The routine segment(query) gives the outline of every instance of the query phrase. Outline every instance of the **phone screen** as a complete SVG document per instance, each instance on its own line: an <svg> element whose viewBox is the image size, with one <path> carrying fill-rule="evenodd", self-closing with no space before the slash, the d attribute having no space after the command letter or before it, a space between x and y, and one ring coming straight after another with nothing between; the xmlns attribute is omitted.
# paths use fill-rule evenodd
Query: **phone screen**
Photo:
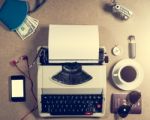
<svg viewBox="0 0 150 120"><path fill-rule="evenodd" d="M23 80L12 80L12 97L24 97L24 93L23 88L24 90L23 85Z"/></svg>
<svg viewBox="0 0 150 120"><path fill-rule="evenodd" d="M19 101L25 101L25 77L23 76L11 76L11 100L16 102Z"/></svg>

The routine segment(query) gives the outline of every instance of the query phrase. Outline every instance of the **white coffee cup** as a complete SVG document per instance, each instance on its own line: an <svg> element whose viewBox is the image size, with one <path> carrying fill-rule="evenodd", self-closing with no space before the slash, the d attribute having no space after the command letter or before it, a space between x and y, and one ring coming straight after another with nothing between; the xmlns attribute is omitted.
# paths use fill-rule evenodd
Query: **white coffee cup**
<svg viewBox="0 0 150 120"><path fill-rule="evenodd" d="M136 82L137 78L138 78L139 74L138 70L136 66L128 65L124 65L126 66L120 66L122 67L118 68L114 74L114 76L116 80L117 83L121 85L122 84L127 84L125 85L130 84Z"/></svg>
<svg viewBox="0 0 150 120"><path fill-rule="evenodd" d="M144 72L140 64L134 60L130 59L122 59L124 60L120 60L113 68L112 73L112 79L115 85L122 90L132 90L136 88L140 85L143 80L144 76ZM133 70L130 72L128 71Z"/></svg>

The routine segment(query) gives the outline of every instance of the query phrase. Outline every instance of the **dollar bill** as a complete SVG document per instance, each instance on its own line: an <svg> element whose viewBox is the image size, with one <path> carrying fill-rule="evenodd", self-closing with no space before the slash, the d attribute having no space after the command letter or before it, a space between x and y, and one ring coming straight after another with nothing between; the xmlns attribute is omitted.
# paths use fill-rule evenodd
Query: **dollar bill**
<svg viewBox="0 0 150 120"><path fill-rule="evenodd" d="M32 28L28 22L26 18L26 20L24 22L16 31L21 38L23 40L27 38L29 36L34 32Z"/></svg>
<svg viewBox="0 0 150 120"><path fill-rule="evenodd" d="M19 35L22 40L24 40L28 37L32 35L34 33L38 26L39 22L38 20L33 18L29 16L28 15L22 24L18 29L16 29L17 34Z"/></svg>
<svg viewBox="0 0 150 120"><path fill-rule="evenodd" d="M30 16L27 16L27 17L29 20L30 21L36 26L37 25L38 27L39 22L40 21Z"/></svg>

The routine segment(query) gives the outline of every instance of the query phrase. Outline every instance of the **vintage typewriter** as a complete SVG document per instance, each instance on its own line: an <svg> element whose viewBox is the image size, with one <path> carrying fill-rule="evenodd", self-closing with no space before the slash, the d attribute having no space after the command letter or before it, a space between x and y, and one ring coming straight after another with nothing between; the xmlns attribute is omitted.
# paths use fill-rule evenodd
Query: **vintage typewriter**
<svg viewBox="0 0 150 120"><path fill-rule="evenodd" d="M95 44L99 43L98 30L98 26L74 25L50 25L49 30L49 47L42 47L38 50L40 51L38 66L38 105L39 115L42 117L100 117L104 116L105 112L106 92L106 66L103 64L107 61L105 55L104 49L99 49L99 44L97 45ZM92 52L88 48L87 52L82 49L77 51L81 51L81 53L77 52L81 55L80 60L75 58L73 59L61 58L65 56L70 57L68 56L69 52L73 57L75 51L68 50L68 55L67 53L62 53L64 49L62 46L66 47L69 43L64 40L72 38L65 37L71 35L71 37L75 36L76 37L77 33L82 34L86 33L87 36L89 40L89 35L87 35L87 32L95 33L91 36L95 38L92 40L90 36L91 41L86 44L98 49L96 55L97 59L82 59L81 57L86 56L86 55L81 56L83 51L89 53L88 58ZM60 59L55 58L56 56L60 56ZM60 44L62 39L64 44ZM54 51L52 49L61 49ZM70 35L75 31L75 35L74 34ZM55 36L57 32L58 36ZM85 45L81 45L86 48ZM71 44L76 44L71 42ZM90 44L90 42L93 43L94 44Z"/></svg>

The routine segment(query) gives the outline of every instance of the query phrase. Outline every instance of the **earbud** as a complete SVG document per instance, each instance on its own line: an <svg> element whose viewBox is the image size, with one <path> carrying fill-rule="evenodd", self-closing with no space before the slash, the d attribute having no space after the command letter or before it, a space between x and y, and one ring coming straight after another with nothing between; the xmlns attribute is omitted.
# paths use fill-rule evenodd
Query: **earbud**
<svg viewBox="0 0 150 120"><path fill-rule="evenodd" d="M22 58L20 59L24 60L28 60L28 56L26 55L24 55L20 57Z"/></svg>
<svg viewBox="0 0 150 120"><path fill-rule="evenodd" d="M21 56L18 60L14 60L10 61L10 65L15 66L17 65L17 62L18 64L20 60L28 60L28 56L26 55Z"/></svg>
<svg viewBox="0 0 150 120"><path fill-rule="evenodd" d="M15 66L16 66L19 61L17 60L12 60L11 62L10 60L10 65Z"/></svg>

